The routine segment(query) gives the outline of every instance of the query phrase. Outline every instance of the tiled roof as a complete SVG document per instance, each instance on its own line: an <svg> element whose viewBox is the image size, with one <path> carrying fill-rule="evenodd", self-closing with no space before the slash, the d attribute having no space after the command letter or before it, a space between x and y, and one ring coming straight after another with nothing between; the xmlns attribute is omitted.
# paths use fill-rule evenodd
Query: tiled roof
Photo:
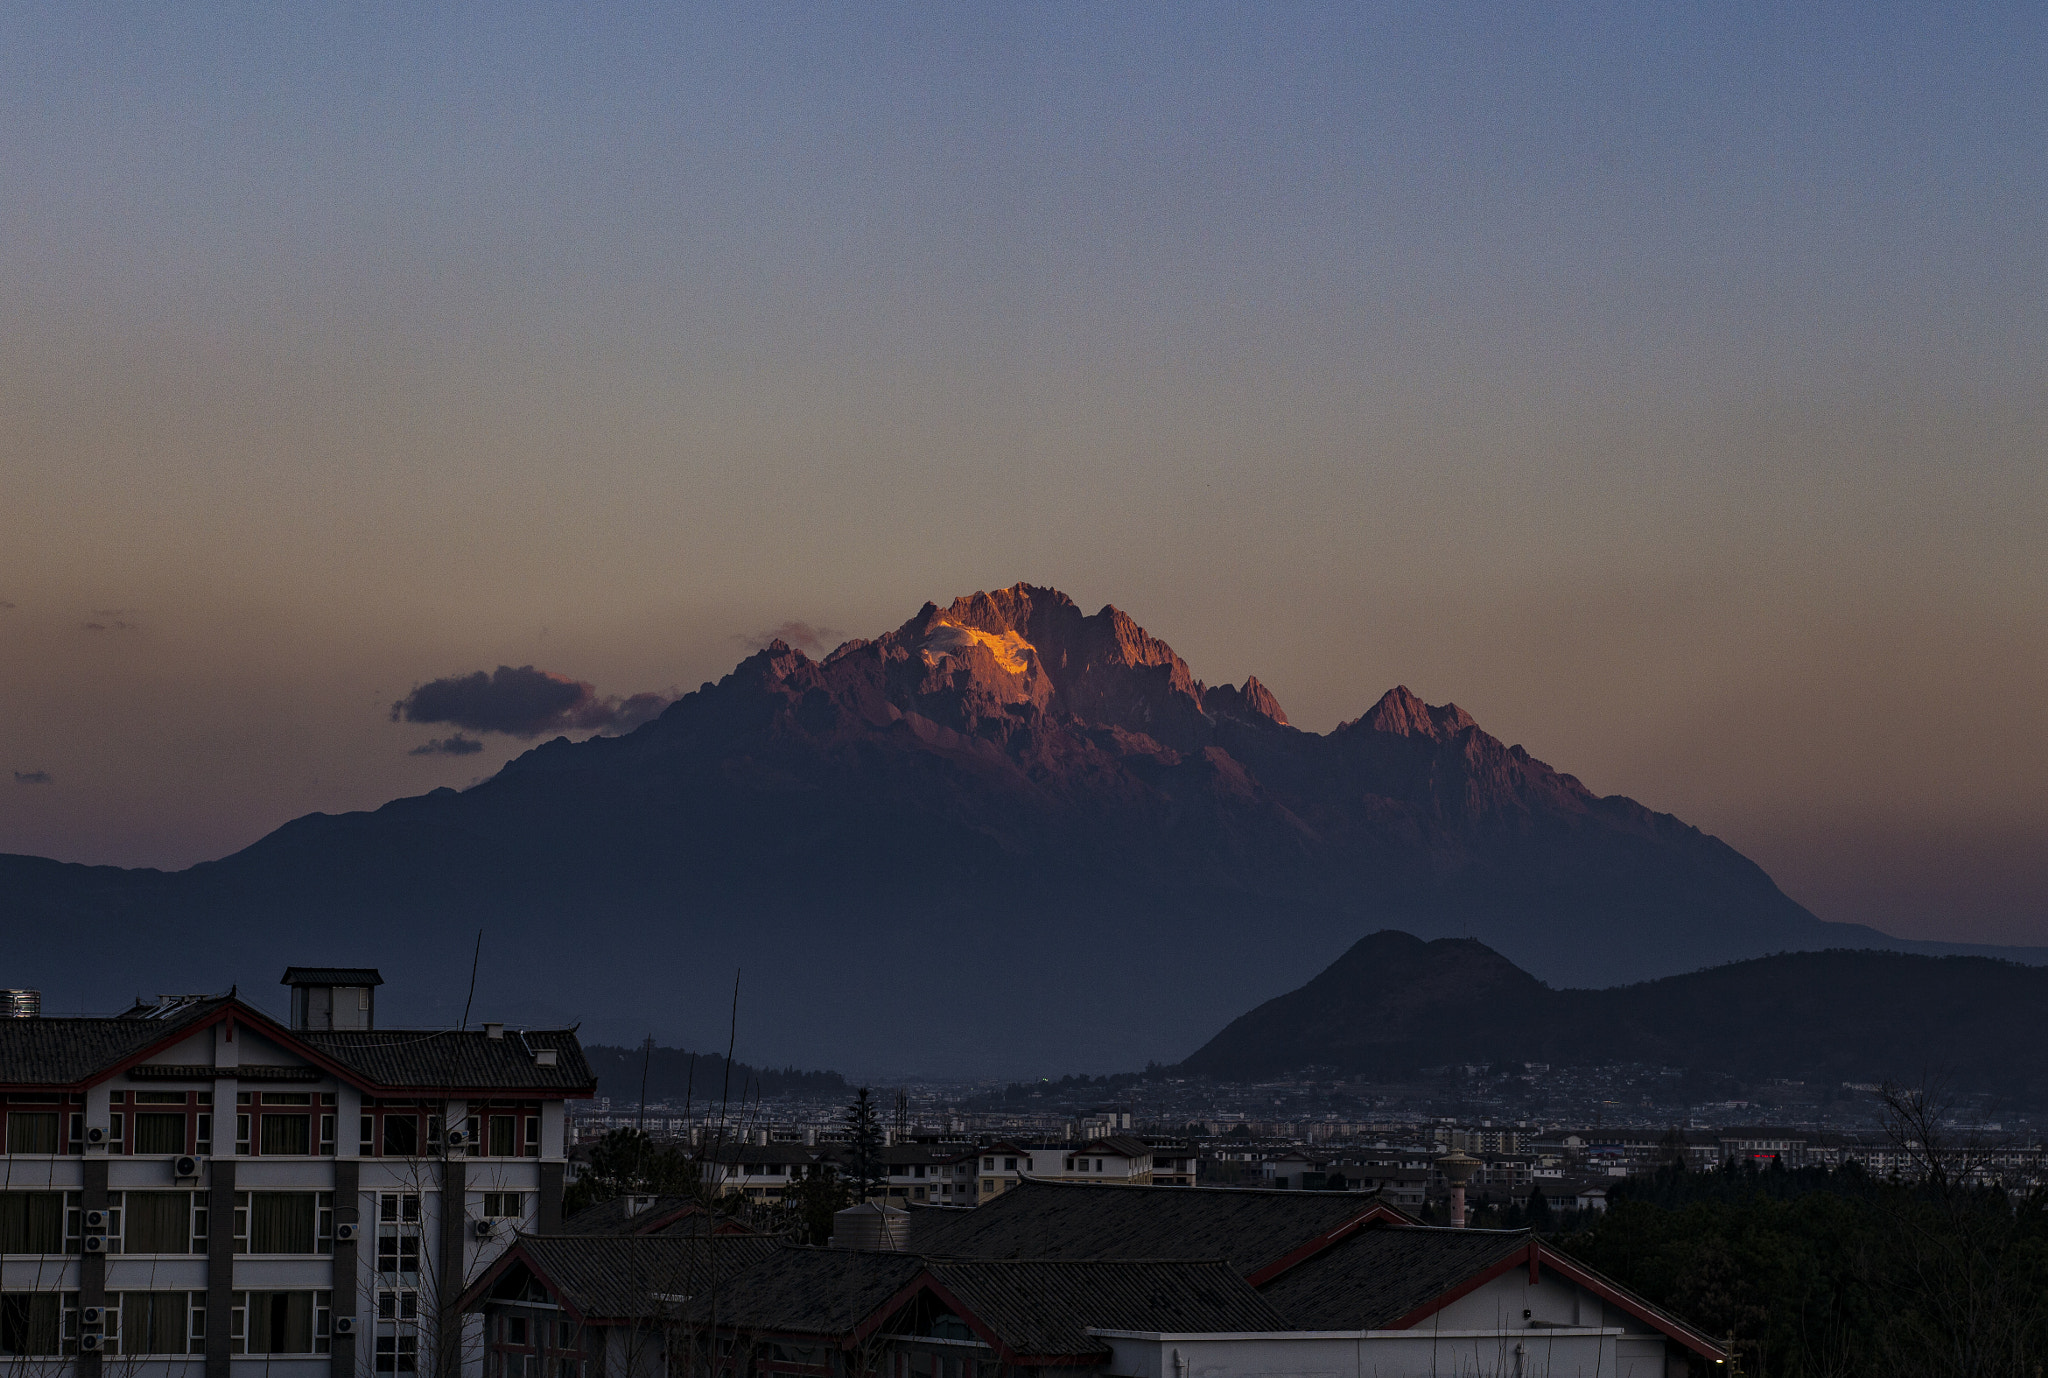
<svg viewBox="0 0 2048 1378"><path fill-rule="evenodd" d="M375 986L383 984L380 972L373 968L303 967L288 967L279 983L291 986L305 985L316 986L343 986L350 987Z"/></svg>
<svg viewBox="0 0 2048 1378"><path fill-rule="evenodd" d="M333 1031L299 1031L293 1036L374 1084L394 1088L420 1088L588 1091L596 1082L573 1030L527 1030L522 1035L509 1030L496 1040L481 1030L337 1030ZM556 1054L555 1066L537 1065L527 1048L553 1050Z"/></svg>
<svg viewBox="0 0 2048 1378"><path fill-rule="evenodd" d="M707 1160L723 1164L746 1164L809 1165L816 1157L815 1151L799 1143L780 1142L763 1145L757 1144L716 1144L704 1150L702 1156Z"/></svg>
<svg viewBox="0 0 2048 1378"><path fill-rule="evenodd" d="M637 1211L627 1211L632 1198L621 1196L586 1208L565 1219L557 1233L568 1235L633 1235L654 1233L683 1216L702 1212L703 1206L692 1198L681 1196L660 1196Z"/></svg>
<svg viewBox="0 0 2048 1378"><path fill-rule="evenodd" d="M1218 1258L1228 1262L1246 1276L1356 1218L1378 1203L1360 1194L1201 1188L1152 1189L1125 1185L1052 1183L1029 1179L967 1213L918 1212L911 1217L913 1250L937 1256L988 1258Z"/></svg>
<svg viewBox="0 0 2048 1378"><path fill-rule="evenodd" d="M931 1277L1019 1356L1054 1356L1105 1353L1108 1345L1086 1333L1089 1328L1176 1332L1267 1331L1286 1328L1279 1314L1230 1267L1220 1262L1064 1260L933 1260L930 1266Z"/></svg>
<svg viewBox="0 0 2048 1378"><path fill-rule="evenodd" d="M1285 1329L1354 1330L1384 1327L1464 1281L1524 1249L1531 1239L1528 1232L1374 1225L1361 1230L1274 1278L1259 1293L1286 1321Z"/></svg>
<svg viewBox="0 0 2048 1378"><path fill-rule="evenodd" d="M378 1087L425 1089L588 1092L595 1084L574 1030L527 1031L492 1040L484 1031L425 1030L299 1031L285 1033ZM75 1086L214 1014L231 1002L253 1020L270 1021L259 1013L225 996L180 1004L159 1017L0 1019L0 1085ZM555 1051L554 1066L537 1065L528 1049ZM212 1069L180 1069L180 1076Z"/></svg>
<svg viewBox="0 0 2048 1378"><path fill-rule="evenodd" d="M701 1297L779 1249L776 1240L764 1235L676 1236L554 1235L521 1237L516 1246L529 1268L541 1277L555 1294L588 1320L633 1320L677 1313L687 1300Z"/></svg>
<svg viewBox="0 0 2048 1378"><path fill-rule="evenodd" d="M784 1246L734 1278L718 1295L700 1301L695 1309L702 1322L757 1332L842 1336L850 1333L923 1271L926 1260L907 1253Z"/></svg>
<svg viewBox="0 0 2048 1378"><path fill-rule="evenodd" d="M1124 1134L1117 1134L1092 1139L1082 1146L1082 1150L1089 1151L1099 1150L1134 1159L1152 1154L1154 1150L1152 1146L1133 1136Z"/></svg>
<svg viewBox="0 0 2048 1378"><path fill-rule="evenodd" d="M0 1019L0 1084L69 1086L86 1081L96 1073L140 1051L217 1009L226 998L193 1003L162 1019L88 1018Z"/></svg>

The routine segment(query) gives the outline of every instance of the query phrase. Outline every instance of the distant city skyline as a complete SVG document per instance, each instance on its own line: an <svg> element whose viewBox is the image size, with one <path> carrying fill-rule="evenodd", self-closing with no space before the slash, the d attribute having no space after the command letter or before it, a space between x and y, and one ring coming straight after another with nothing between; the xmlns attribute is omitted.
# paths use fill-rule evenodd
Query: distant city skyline
<svg viewBox="0 0 2048 1378"><path fill-rule="evenodd" d="M812 650L891 629L923 604L1026 579L1124 609L1214 684L1258 676L1300 727L1324 732L1402 683L1605 792L1626 794L1729 840L1816 914L1912 937L2048 945L2048 291L2039 256L2048 209L2048 15L2030 6L1874 14L1860 7L1403 11L1384 9L552 9L0 13L0 311L0 852L176 868L240 849L291 818L469 783L553 731L623 730L779 632ZM477 717L459 695L500 668L533 667L524 716Z"/></svg>

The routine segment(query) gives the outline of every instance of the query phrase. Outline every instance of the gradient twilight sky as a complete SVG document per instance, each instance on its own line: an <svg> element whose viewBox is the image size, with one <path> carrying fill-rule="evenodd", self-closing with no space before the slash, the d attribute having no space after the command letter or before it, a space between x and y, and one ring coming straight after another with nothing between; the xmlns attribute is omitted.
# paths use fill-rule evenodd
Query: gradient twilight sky
<svg viewBox="0 0 2048 1378"><path fill-rule="evenodd" d="M1025 579L1124 607L1213 682L1258 673L1301 725L1325 731L1401 681L1588 782L1674 812L1744 849L1817 914L1922 937L2048 944L2048 7L1730 6L64 6L0 7L0 604L0 850L174 867L238 849L298 813L359 808L486 774L527 743L491 734L472 756L408 756L432 730L388 721L391 701L433 678L530 663L618 694L694 687L786 618L873 636L933 600Z"/></svg>

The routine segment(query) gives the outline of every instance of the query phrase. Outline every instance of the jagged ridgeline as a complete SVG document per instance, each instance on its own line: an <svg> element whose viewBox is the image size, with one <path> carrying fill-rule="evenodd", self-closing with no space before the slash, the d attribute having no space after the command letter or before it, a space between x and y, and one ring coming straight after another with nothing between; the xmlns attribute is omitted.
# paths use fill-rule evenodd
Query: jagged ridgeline
<svg viewBox="0 0 2048 1378"><path fill-rule="evenodd" d="M1056 589L1019 585L924 608L894 630L815 658L776 642L627 735L541 744L469 790L442 789L363 813L301 817L236 855L171 875L0 857L0 931L8 936L8 984L44 987L47 1008L116 1008L135 991L264 988L290 962L372 963L386 972L379 1010L418 1024L460 1021L477 930L486 930L477 1010L539 1027L584 1022L584 1037L630 1047L649 1031L669 1046L725 1046L734 972L741 969L740 1042L761 1060L906 1075L1016 1076L1049 1066L1095 1072L1181 1058L1234 1014L1301 984L1374 929L1477 938L1552 986L1604 986L1780 950L1904 945L1870 929L1821 923L1734 849L1673 817L1587 786L1485 731L1463 710L1395 688L1328 733L1300 730L1265 685L1207 686L1169 646L1112 606L1087 615Z"/></svg>

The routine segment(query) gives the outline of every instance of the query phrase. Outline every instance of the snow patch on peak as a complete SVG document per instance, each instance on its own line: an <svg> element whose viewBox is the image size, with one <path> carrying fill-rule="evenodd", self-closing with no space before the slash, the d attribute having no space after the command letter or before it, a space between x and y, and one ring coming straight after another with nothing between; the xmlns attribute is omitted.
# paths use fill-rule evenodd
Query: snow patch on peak
<svg viewBox="0 0 2048 1378"><path fill-rule="evenodd" d="M988 650L998 665L1011 674L1022 675L1028 673L1037 661L1037 649L1013 630L993 634L976 628L943 621L933 627L919 648L927 664L935 663L938 658L950 655L960 655L973 646L980 646Z"/></svg>

